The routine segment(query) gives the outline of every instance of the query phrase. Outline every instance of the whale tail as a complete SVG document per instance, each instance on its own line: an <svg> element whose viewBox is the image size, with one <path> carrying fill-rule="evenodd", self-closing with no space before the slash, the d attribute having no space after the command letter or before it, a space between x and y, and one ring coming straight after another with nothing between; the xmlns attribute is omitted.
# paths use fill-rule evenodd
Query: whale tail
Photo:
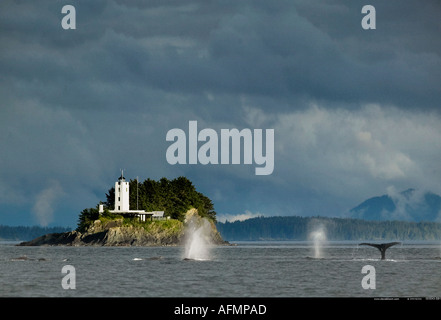
<svg viewBox="0 0 441 320"><path fill-rule="evenodd" d="M376 244L374 243L361 243L358 245L366 245L374 247L380 250L381 254L381 259L384 260L385 258L385 254L387 249L397 244L401 244L401 242L391 242L389 243Z"/></svg>

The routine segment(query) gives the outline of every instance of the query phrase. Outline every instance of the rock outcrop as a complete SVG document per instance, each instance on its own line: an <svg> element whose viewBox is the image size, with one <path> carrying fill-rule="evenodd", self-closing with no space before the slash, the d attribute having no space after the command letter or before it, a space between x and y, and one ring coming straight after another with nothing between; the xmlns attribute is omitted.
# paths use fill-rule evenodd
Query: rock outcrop
<svg viewBox="0 0 441 320"><path fill-rule="evenodd" d="M186 218L184 222L173 220L148 222L144 225L136 224L124 224L122 219L117 219L103 222L102 220L95 220L84 233L74 231L62 233L53 233L44 235L29 241L20 243L19 246L54 246L58 245L73 246L93 245L100 246L170 246L183 245L186 237L186 226L189 220L200 221L204 218L200 217L196 209L190 209L186 214ZM214 222L210 221L211 228L210 242L217 245L228 244L222 238L216 228Z"/></svg>

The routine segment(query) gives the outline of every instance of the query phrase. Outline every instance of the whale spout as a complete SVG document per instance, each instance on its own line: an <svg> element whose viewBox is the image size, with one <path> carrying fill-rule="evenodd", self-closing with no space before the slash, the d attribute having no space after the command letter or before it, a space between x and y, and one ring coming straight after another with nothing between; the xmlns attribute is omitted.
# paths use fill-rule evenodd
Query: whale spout
<svg viewBox="0 0 441 320"><path fill-rule="evenodd" d="M381 260L385 260L386 259L385 256L386 250L392 246L396 245L397 244L401 244L401 242L392 242L388 243L383 243L379 244L371 243L361 243L358 245L366 245L374 247L380 250L381 254Z"/></svg>

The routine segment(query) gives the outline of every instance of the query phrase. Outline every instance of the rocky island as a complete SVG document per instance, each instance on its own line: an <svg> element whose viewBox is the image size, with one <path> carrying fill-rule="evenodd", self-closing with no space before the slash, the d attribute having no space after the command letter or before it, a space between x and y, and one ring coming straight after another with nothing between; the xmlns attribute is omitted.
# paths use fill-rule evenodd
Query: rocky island
<svg viewBox="0 0 441 320"><path fill-rule="evenodd" d="M55 246L59 245L72 246L176 246L183 245L187 239L188 233L202 224L203 219L198 213L197 209L192 208L186 212L184 221L180 221L175 219L141 222L121 217L110 219L102 217L93 221L87 229L83 232L76 230L68 232L47 234L26 242L21 242L18 246ZM224 245L229 243L223 240L213 221L205 220L209 222L211 229L206 235L207 239L207 243L218 245Z"/></svg>
<svg viewBox="0 0 441 320"><path fill-rule="evenodd" d="M94 208L84 209L80 214L77 229L69 232L47 234L19 244L19 246L40 246L44 245L53 246L59 245L74 246L92 245L103 246L174 246L184 244L189 234L204 226L204 235L207 244L226 244L217 229L215 223L215 212L211 200L197 191L191 182L186 177L181 177L171 180L164 178L158 181L148 179L141 183L136 180L126 182L122 172L121 176L115 184L115 188L111 188L106 195L107 202L101 202ZM161 212L159 219L154 218L154 213ZM146 210L164 210L151 212ZM136 206L137 210L129 209ZM141 209L137 209L140 203Z"/></svg>

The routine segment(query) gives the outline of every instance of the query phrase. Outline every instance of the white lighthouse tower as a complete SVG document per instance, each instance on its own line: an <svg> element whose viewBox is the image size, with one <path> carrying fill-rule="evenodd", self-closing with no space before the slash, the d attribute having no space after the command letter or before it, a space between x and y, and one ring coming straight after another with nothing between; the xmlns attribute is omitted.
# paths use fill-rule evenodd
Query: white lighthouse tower
<svg viewBox="0 0 441 320"><path fill-rule="evenodd" d="M121 172L121 176L115 184L115 197L114 212L129 212L129 182L125 181L125 179L123 173L123 169Z"/></svg>
<svg viewBox="0 0 441 320"><path fill-rule="evenodd" d="M147 218L154 219L164 219L164 211L157 211L147 212L144 210L130 210L129 200L129 182L125 181L125 178L122 169L121 173L121 177L115 183L115 193L114 210L109 210L109 212L133 217L135 216L139 217L141 221L146 221ZM100 203L99 209L99 213L102 214L104 213L104 206Z"/></svg>

